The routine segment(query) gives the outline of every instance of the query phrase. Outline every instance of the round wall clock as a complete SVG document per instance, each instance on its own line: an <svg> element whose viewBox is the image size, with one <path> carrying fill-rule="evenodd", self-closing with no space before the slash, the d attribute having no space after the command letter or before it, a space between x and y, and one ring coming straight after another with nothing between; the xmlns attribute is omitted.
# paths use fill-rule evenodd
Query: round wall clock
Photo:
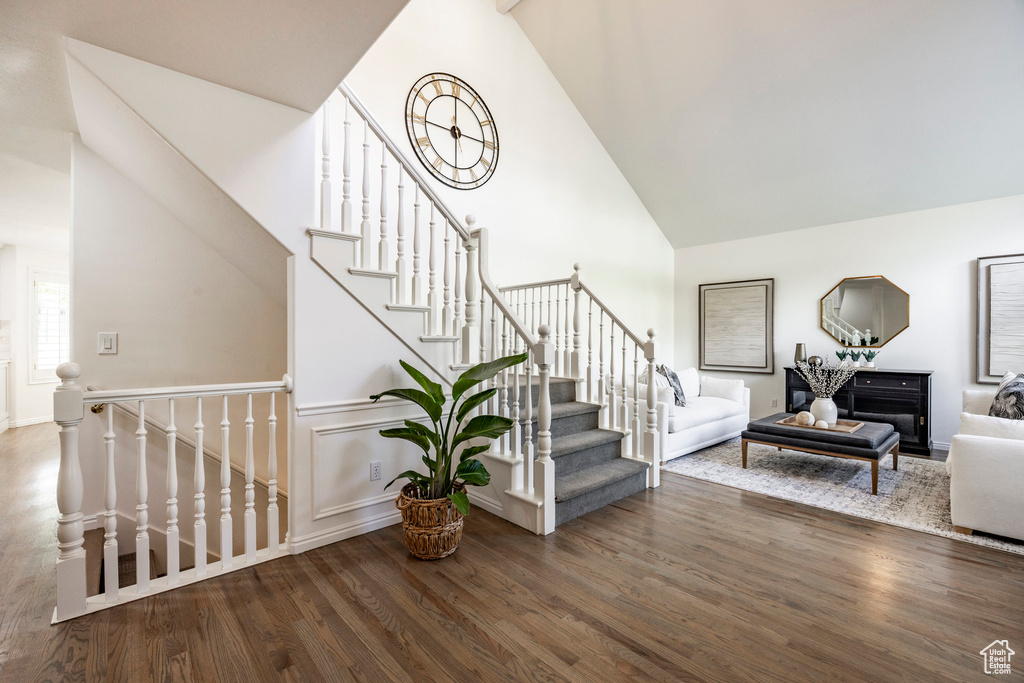
<svg viewBox="0 0 1024 683"><path fill-rule="evenodd" d="M446 184L457 189L472 189L485 183L494 173L498 157L498 136L491 114L478 93L463 80L446 73L431 73L420 78L409 92L406 105L406 123L409 140L419 159L434 176Z"/></svg>

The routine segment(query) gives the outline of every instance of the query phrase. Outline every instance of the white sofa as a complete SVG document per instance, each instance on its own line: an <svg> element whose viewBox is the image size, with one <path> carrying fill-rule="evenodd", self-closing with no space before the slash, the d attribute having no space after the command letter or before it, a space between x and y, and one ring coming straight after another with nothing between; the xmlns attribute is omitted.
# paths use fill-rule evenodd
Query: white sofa
<svg viewBox="0 0 1024 683"><path fill-rule="evenodd" d="M686 407L675 406L672 387L657 387L657 410L660 456L662 462L705 448L740 435L750 421L750 391L740 379L722 379L699 375L694 367L678 373L686 400ZM646 411L646 402L641 400L641 409ZM645 395L645 389L641 389L641 396Z"/></svg>
<svg viewBox="0 0 1024 683"><path fill-rule="evenodd" d="M963 394L963 409L960 432L953 437L946 465L950 477L951 519L958 531L969 534L974 530L1024 540L1024 420L1010 420L987 416L995 392L967 390Z"/></svg>

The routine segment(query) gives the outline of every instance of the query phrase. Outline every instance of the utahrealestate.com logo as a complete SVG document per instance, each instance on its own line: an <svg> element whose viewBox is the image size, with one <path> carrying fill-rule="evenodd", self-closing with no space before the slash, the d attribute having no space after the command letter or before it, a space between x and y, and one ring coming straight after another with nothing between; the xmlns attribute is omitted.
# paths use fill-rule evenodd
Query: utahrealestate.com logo
<svg viewBox="0 0 1024 683"><path fill-rule="evenodd" d="M1011 669L1010 659L1016 653L1009 648L1008 640L996 640L979 652L984 657L984 674L1011 674Z"/></svg>

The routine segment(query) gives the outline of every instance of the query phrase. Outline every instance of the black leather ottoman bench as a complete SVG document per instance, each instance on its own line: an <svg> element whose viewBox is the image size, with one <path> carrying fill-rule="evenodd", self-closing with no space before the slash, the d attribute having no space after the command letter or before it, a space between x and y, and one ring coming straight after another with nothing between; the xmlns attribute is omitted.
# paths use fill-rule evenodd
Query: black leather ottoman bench
<svg viewBox="0 0 1024 683"><path fill-rule="evenodd" d="M748 423L747 429L742 432L742 466L747 467L747 443L754 443L776 446L780 451L784 448L797 451L872 462L872 494L877 495L879 461L887 454L891 452L893 456L893 470L898 470L899 435L890 424L866 422L857 432L848 433L786 425L774 424L792 414L780 413Z"/></svg>

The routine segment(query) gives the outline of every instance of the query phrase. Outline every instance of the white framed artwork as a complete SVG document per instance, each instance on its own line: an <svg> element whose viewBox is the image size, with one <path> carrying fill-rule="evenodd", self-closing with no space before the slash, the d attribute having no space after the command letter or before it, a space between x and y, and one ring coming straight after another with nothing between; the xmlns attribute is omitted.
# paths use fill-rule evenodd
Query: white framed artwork
<svg viewBox="0 0 1024 683"><path fill-rule="evenodd" d="M1007 371L1024 372L1024 254L979 258L977 274L978 292L977 319L977 383L997 384Z"/></svg>
<svg viewBox="0 0 1024 683"><path fill-rule="evenodd" d="M699 316L700 370L764 373L773 374L773 300L774 278L699 285Z"/></svg>

